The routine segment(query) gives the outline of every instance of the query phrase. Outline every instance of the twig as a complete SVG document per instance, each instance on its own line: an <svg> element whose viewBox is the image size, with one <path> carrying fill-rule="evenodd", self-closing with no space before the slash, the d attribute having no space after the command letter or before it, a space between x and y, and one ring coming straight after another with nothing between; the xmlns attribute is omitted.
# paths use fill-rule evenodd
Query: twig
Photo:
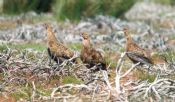
<svg viewBox="0 0 175 102"><path fill-rule="evenodd" d="M36 93L36 89L34 81L32 81L32 86L33 88L31 98L33 102L34 100L34 98Z"/></svg>
<svg viewBox="0 0 175 102"><path fill-rule="evenodd" d="M122 78L129 74L134 68L137 68L135 67L141 63L139 62L137 63L132 65L132 67L128 70L126 70L128 71L124 73L120 78Z"/></svg>

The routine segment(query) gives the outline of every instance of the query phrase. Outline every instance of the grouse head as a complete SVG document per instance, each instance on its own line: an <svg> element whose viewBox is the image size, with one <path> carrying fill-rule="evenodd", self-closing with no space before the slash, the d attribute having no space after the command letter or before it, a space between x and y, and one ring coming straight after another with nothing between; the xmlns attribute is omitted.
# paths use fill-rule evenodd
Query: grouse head
<svg viewBox="0 0 175 102"><path fill-rule="evenodd" d="M50 29L51 28L50 24L46 23L44 24L43 25L45 29Z"/></svg>
<svg viewBox="0 0 175 102"><path fill-rule="evenodd" d="M123 30L123 31L125 35L125 36L129 36L129 33L128 28L125 27Z"/></svg>
<svg viewBox="0 0 175 102"><path fill-rule="evenodd" d="M125 27L123 30L125 37L126 38L128 42L132 42L132 39L130 34L129 33L129 29Z"/></svg>
<svg viewBox="0 0 175 102"><path fill-rule="evenodd" d="M84 40L89 39L89 37L88 33L84 32L80 34L82 35L80 36L82 36Z"/></svg>
<svg viewBox="0 0 175 102"><path fill-rule="evenodd" d="M83 36L83 42L82 42L84 47L87 48L91 47L92 46L90 42L90 39L88 33L83 32L84 33L81 33L82 38Z"/></svg>

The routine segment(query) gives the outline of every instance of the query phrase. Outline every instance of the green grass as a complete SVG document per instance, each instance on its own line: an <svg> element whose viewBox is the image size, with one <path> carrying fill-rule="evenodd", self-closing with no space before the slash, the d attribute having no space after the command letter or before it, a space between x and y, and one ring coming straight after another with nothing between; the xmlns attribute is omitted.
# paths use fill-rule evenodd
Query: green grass
<svg viewBox="0 0 175 102"><path fill-rule="evenodd" d="M173 33L169 39L169 42L171 40L175 40L175 35Z"/></svg>
<svg viewBox="0 0 175 102"><path fill-rule="evenodd" d="M37 88L36 92L37 90L37 94L38 93L43 96L50 96L50 95L52 91L48 89L46 89L43 87L41 88Z"/></svg>
<svg viewBox="0 0 175 102"><path fill-rule="evenodd" d="M1 52L7 49L8 48L4 45L0 45L0 52Z"/></svg>
<svg viewBox="0 0 175 102"><path fill-rule="evenodd" d="M67 46L70 48L74 50L76 50L80 51L82 46L82 44L80 43L71 43Z"/></svg>
<svg viewBox="0 0 175 102"><path fill-rule="evenodd" d="M108 66L110 63L110 68L116 68L117 64L118 63L108 58L105 58L105 62Z"/></svg>
<svg viewBox="0 0 175 102"><path fill-rule="evenodd" d="M82 83L80 79L79 81L75 76L64 76L62 80L62 83L65 84L78 84Z"/></svg>
<svg viewBox="0 0 175 102"><path fill-rule="evenodd" d="M139 79L144 80L148 80L148 82L153 82L155 80L156 76L156 75L143 74L143 75L139 77Z"/></svg>
<svg viewBox="0 0 175 102"><path fill-rule="evenodd" d="M134 73L135 76L139 79L143 81L146 80L148 80L148 82L153 82L155 80L156 76L157 75L152 75L147 72L144 72L140 70L136 70Z"/></svg>
<svg viewBox="0 0 175 102"><path fill-rule="evenodd" d="M15 98L16 100L29 98L30 97L26 96L26 94L18 92L14 92L16 93L11 93L10 96Z"/></svg>
<svg viewBox="0 0 175 102"><path fill-rule="evenodd" d="M32 10L38 12L38 13L45 12L49 11L51 9L51 5L53 1L54 0L43 0L45 1L41 0L3 0L4 4L3 2L3 8L2 8L4 13L13 14L18 14L23 12L27 12Z"/></svg>
<svg viewBox="0 0 175 102"><path fill-rule="evenodd" d="M31 43L33 44L23 44L15 45L14 47L17 49L22 49L31 48L35 50L42 51L46 49L46 48L47 47L42 44L37 44Z"/></svg>
<svg viewBox="0 0 175 102"><path fill-rule="evenodd" d="M29 99L32 93L32 88L28 87L21 86L20 88L17 88L18 90L11 93L10 96L15 98L16 100L25 99Z"/></svg>
<svg viewBox="0 0 175 102"><path fill-rule="evenodd" d="M166 51L166 52L159 54L162 56L166 58L166 60L171 62L173 58L174 60L175 58L175 52L171 51Z"/></svg>
<svg viewBox="0 0 175 102"><path fill-rule="evenodd" d="M3 7L2 6L3 13L8 14L14 15L31 11L34 11L38 13L47 12L53 12L54 15L57 20L64 20L69 19L73 21L78 21L83 17L93 17L99 14L106 15L108 15L118 17L122 16L125 12L131 8L137 0L43 0L4 0Z"/></svg>
<svg viewBox="0 0 175 102"><path fill-rule="evenodd" d="M18 90L13 91L10 95L10 96L15 98L17 100L23 99L28 100L30 100L32 95L33 90L32 85L32 83L28 83L27 85L20 85L16 86L16 89ZM39 83L35 83L36 87L36 94L38 94L44 96L50 96L50 95L52 91L52 90L49 89L44 87L40 84Z"/></svg>
<svg viewBox="0 0 175 102"><path fill-rule="evenodd" d="M80 20L83 17L93 17L100 14L104 15L108 15L118 17L122 16L125 12L131 8L137 0L57 0L53 5L53 12L55 16L58 20L64 20L68 19L76 21Z"/></svg>
<svg viewBox="0 0 175 102"><path fill-rule="evenodd" d="M29 48L39 51L41 51L46 50L46 46L43 44L29 43L25 43L27 44L6 44L6 45L4 44L0 45L0 49L1 53L2 51L7 49L7 46L11 49L16 49L21 50Z"/></svg>
<svg viewBox="0 0 175 102"><path fill-rule="evenodd" d="M175 0L152 0L153 2L158 3L165 5L175 5Z"/></svg>

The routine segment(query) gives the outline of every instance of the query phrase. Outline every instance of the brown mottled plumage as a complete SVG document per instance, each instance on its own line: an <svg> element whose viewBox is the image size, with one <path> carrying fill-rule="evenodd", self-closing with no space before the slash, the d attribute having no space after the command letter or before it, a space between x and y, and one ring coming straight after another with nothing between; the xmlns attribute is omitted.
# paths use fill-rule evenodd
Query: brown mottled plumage
<svg viewBox="0 0 175 102"><path fill-rule="evenodd" d="M83 63L87 64L86 67L89 68L94 67L92 66L97 66L97 67L96 71L100 70L98 69L106 70L106 64L102 55L100 52L93 48L92 44L91 44L89 35L86 33L82 33L81 35L83 38L83 43L82 41L83 45L81 51L80 57Z"/></svg>
<svg viewBox="0 0 175 102"><path fill-rule="evenodd" d="M52 26L51 28L50 24L45 24L45 27L47 31L47 39L48 53L51 58L52 59L58 63L58 64L63 62L65 59L69 59L73 57L74 53L64 45L60 42L58 41L55 35L52 30Z"/></svg>
<svg viewBox="0 0 175 102"><path fill-rule="evenodd" d="M152 65L153 63L150 57L150 56L149 52L146 51L138 46L132 39L127 28L124 28L124 34L126 38L126 52L128 53L126 53L128 57L133 63L138 63L139 61L141 65L143 64Z"/></svg>

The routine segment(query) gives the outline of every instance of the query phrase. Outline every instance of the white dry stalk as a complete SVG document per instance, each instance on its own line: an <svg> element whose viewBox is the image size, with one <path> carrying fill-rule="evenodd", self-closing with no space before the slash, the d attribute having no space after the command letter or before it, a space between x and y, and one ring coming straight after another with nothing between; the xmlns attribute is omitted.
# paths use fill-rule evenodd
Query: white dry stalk
<svg viewBox="0 0 175 102"><path fill-rule="evenodd" d="M34 100L34 99L36 92L36 87L34 81L32 81L32 86L33 88L31 98L33 102Z"/></svg>
<svg viewBox="0 0 175 102"><path fill-rule="evenodd" d="M53 98L55 94L55 93L58 89L59 88L54 88L51 94L51 98Z"/></svg>
<svg viewBox="0 0 175 102"><path fill-rule="evenodd" d="M93 93L91 100L93 100L95 96L95 92L98 87L98 85L94 88Z"/></svg>
<svg viewBox="0 0 175 102"><path fill-rule="evenodd" d="M158 74L153 83L152 82L146 90L145 93L144 97L145 99L147 95L148 96L149 89L150 91L152 89L155 93L158 98L160 98L160 95L159 97L158 93L155 88L153 89L154 86L159 83L162 82L169 80L170 79L157 79L159 78L159 74ZM165 87L159 86L162 88L163 88Z"/></svg>
<svg viewBox="0 0 175 102"><path fill-rule="evenodd" d="M159 94L156 90L154 86L153 85L152 89L158 98L158 99L162 99L161 98Z"/></svg>
<svg viewBox="0 0 175 102"><path fill-rule="evenodd" d="M102 71L103 76L105 81L107 85L110 90L112 89L111 84L110 84L107 71Z"/></svg>
<svg viewBox="0 0 175 102"><path fill-rule="evenodd" d="M119 60L118 61L116 68L116 73L117 73L121 71L121 67L123 60L123 59L126 54L126 52L123 52L121 55Z"/></svg>
<svg viewBox="0 0 175 102"><path fill-rule="evenodd" d="M117 92L117 93L121 93L122 92L120 83L120 79L124 77L130 73L132 70L133 72L133 70L136 66L140 64L140 63L133 64L131 68L126 72L122 75L121 76L121 71L123 67L122 68L124 61L123 63L123 59L126 54L126 52L124 52L123 54L122 52L120 59L119 59L117 64L116 71L115 84L115 88Z"/></svg>
<svg viewBox="0 0 175 102"><path fill-rule="evenodd" d="M112 89L111 84L110 84L107 71L103 71L102 69L102 73L105 81L107 85L110 90ZM107 68L108 69L110 67L111 63L110 63Z"/></svg>
<svg viewBox="0 0 175 102"><path fill-rule="evenodd" d="M132 64L132 66L128 71L124 73L121 77L122 78L129 74L134 68L137 68L135 67L141 63L139 62L135 64Z"/></svg>
<svg viewBox="0 0 175 102"><path fill-rule="evenodd" d="M152 89L152 85L153 86L158 82L157 79L158 81L158 76L157 76L154 81L154 82L150 84L148 88L146 89L144 97L145 99L148 95L148 91L149 93L150 89Z"/></svg>
<svg viewBox="0 0 175 102"><path fill-rule="evenodd" d="M123 64L123 59L126 53L125 51L123 54L122 52L120 59L119 59L117 64L116 71L115 84L115 88L117 92L117 93L121 93L121 91L120 86L121 88L120 83L120 76L121 68L123 67L121 67Z"/></svg>
<svg viewBox="0 0 175 102"><path fill-rule="evenodd" d="M140 89L146 86L146 83L141 83L143 84L140 84L136 86L131 89L129 89L129 91L136 90Z"/></svg>
<svg viewBox="0 0 175 102"><path fill-rule="evenodd" d="M120 80L120 76L121 75L117 74L116 73L115 82L116 88L115 86L117 93L121 93L122 91L121 92Z"/></svg>
<svg viewBox="0 0 175 102"><path fill-rule="evenodd" d="M79 56L78 53L79 52L74 52L74 53L73 57L68 60L71 61Z"/></svg>
<svg viewBox="0 0 175 102"><path fill-rule="evenodd" d="M116 71L115 84L115 88L117 93L121 93L122 92L120 83L120 79L124 77L130 73L138 64L139 64L141 63L133 64L132 66L129 70L122 75L121 74L122 67L124 62L123 61L124 55L125 57L126 52L124 52L123 54L122 52L120 59L119 59L116 67ZM103 71L103 74L105 82L106 82L109 89L112 90L112 87L109 81L107 72L105 71Z"/></svg>

